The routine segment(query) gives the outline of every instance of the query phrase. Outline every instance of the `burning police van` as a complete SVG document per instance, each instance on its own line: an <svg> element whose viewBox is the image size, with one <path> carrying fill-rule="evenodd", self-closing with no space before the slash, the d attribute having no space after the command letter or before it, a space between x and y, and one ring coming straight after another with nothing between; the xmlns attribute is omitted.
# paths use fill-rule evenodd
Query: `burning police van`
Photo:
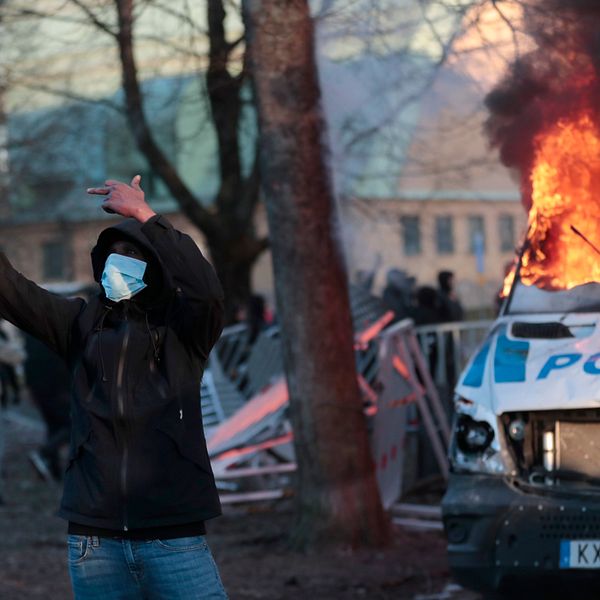
<svg viewBox="0 0 600 600"><path fill-rule="evenodd" d="M455 578L465 586L486 590L499 589L513 580L539 578L548 581L555 575L559 581L588 576L600 579L600 283L592 282L561 290L546 290L524 283L517 275L501 314L460 377L455 396L456 413L450 450L451 476L442 507L450 564Z"/></svg>

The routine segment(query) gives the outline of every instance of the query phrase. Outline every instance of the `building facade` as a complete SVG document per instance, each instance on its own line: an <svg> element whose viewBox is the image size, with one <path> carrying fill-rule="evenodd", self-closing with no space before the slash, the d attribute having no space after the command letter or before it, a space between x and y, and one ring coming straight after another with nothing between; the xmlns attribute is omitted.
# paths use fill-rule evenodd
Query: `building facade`
<svg viewBox="0 0 600 600"><path fill-rule="evenodd" d="M508 200L477 202L464 200L422 201L400 199L350 201L342 207L341 216L343 240L350 280L356 280L359 271L370 271L377 264L374 292L380 294L385 284L386 271L391 268L402 269L417 279L417 285L437 285L437 273L443 269L455 272L458 293L466 308L474 310L489 308L502 282L506 265L513 261L526 224L526 215L520 203ZM17 269L30 279L45 286L59 287L71 282L92 283L90 253L99 233L117 219L105 215L98 209L97 217L83 220L12 223L4 221L0 225L0 246ZM253 271L253 290L264 295L273 306L274 296L271 256L267 250L258 260ZM179 212L172 209L162 210L159 204L154 208L166 215L177 228L189 234L208 256L204 238L195 226ZM259 208L256 224L260 231L267 231L265 210Z"/></svg>
<svg viewBox="0 0 600 600"><path fill-rule="evenodd" d="M454 271L458 294L466 308L475 310L493 306L494 298L503 280L506 265L513 262L524 234L527 220L525 211L519 201L503 199L479 201L455 199L441 200L421 200L391 199L350 202L345 212L346 216L345 244L349 264L354 277L358 271L369 271L379 262L374 284L375 291L380 292L385 285L386 273L389 268L400 269L415 277L418 285L437 285L437 274L443 270Z"/></svg>

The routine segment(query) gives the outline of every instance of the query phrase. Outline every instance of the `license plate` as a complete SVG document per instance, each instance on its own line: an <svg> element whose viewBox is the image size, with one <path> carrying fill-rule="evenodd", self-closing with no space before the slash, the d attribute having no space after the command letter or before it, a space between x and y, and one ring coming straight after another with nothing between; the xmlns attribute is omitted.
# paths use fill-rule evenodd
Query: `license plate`
<svg viewBox="0 0 600 600"><path fill-rule="evenodd" d="M600 540L562 540L560 543L560 569L600 569Z"/></svg>

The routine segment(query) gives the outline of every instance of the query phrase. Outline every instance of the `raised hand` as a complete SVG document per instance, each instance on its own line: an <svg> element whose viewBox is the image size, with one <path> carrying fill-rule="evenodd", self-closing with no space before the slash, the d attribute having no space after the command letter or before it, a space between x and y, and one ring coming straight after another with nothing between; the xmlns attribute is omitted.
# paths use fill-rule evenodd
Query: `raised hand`
<svg viewBox="0 0 600 600"><path fill-rule="evenodd" d="M104 187L86 189L88 194L106 196L101 208L107 212L112 213L116 213L124 217L132 217L143 223L156 214L146 202L144 193L140 186L141 175L137 175L133 177L130 185L114 180L106 180Z"/></svg>

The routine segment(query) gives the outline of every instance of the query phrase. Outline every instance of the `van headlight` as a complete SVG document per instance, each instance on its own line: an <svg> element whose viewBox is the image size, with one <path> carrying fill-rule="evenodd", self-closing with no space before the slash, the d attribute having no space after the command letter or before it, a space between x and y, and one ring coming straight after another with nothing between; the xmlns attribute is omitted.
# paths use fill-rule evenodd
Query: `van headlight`
<svg viewBox="0 0 600 600"><path fill-rule="evenodd" d="M457 419L457 423L455 427L455 433L456 443L458 447L463 453L472 454L481 454L490 446L495 436L492 426L486 421L477 421L467 415L459 415Z"/></svg>
<svg viewBox="0 0 600 600"><path fill-rule="evenodd" d="M503 431L499 426L498 419L492 411L475 403L460 401L464 399L457 399L456 406L456 413L449 452L450 463L453 471L458 472L484 473L498 475L506 475L515 471L512 459L507 450L507 446Z"/></svg>

